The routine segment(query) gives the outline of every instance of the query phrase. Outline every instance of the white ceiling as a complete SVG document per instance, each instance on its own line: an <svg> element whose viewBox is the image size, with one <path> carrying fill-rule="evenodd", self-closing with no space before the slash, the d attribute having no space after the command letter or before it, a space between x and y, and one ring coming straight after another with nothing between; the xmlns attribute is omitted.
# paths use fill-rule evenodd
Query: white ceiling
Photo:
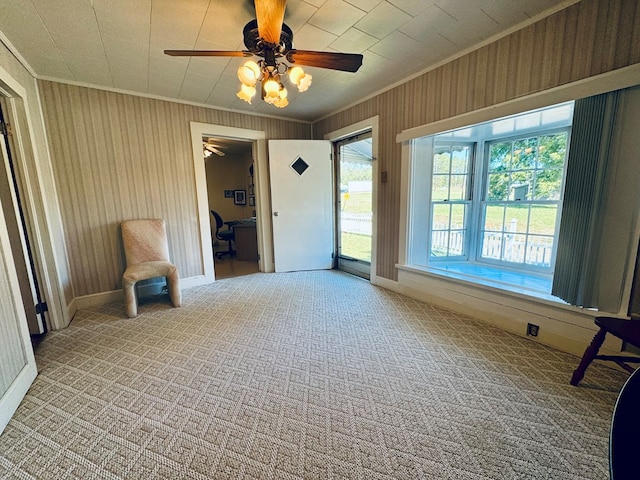
<svg viewBox="0 0 640 480"><path fill-rule="evenodd" d="M239 83L235 72L245 58L225 58L169 57L162 52L167 49L243 50L242 29L255 16L252 0L0 0L0 31L41 78L163 97L239 111L312 121L357 102L515 26L578 0L288 0L285 21L294 32L294 48L364 54L363 65L356 74L316 68L305 68L314 77L310 89L302 94L289 87L289 106L281 110L258 99L251 106L236 97Z"/></svg>

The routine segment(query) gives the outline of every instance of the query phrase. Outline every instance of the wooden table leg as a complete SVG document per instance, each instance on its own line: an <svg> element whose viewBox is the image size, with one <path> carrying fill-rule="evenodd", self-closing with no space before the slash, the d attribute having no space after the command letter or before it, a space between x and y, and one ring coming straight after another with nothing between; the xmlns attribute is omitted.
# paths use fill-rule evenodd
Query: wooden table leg
<svg viewBox="0 0 640 480"><path fill-rule="evenodd" d="M577 368L574 371L570 383L575 386L583 379L586 370L589 365L594 359L603 343L606 335L606 329L601 328L594 336L590 344L586 349L580 362Z"/></svg>

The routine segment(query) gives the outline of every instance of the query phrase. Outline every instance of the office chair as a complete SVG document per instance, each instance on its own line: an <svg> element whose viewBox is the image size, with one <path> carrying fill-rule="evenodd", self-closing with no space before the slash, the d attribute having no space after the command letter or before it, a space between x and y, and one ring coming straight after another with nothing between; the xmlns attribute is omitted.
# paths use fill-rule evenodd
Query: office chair
<svg viewBox="0 0 640 480"><path fill-rule="evenodd" d="M227 222L227 228L222 230L221 229L225 224L221 216L215 211L211 209L211 213L215 219L216 225L216 230L215 237L219 240L228 242L228 246L226 251L222 251L215 254L216 258L221 258L226 255L233 256L234 254L232 243L235 239L235 233L233 229L232 229Z"/></svg>
<svg viewBox="0 0 640 480"><path fill-rule="evenodd" d="M165 277L171 302L175 308L181 306L181 292L177 267L170 262L165 223L163 219L146 219L144 220L131 220L122 222L121 227L127 267L123 275L123 287L125 298L125 306L128 317L133 318L137 316L137 302L135 286L138 281L159 277Z"/></svg>

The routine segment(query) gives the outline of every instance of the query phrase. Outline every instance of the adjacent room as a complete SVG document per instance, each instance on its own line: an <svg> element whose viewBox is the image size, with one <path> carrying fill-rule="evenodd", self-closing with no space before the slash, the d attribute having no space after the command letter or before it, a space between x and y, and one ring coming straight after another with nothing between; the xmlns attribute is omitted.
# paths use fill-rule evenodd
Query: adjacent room
<svg viewBox="0 0 640 480"><path fill-rule="evenodd" d="M205 163L208 202L209 206L215 270L217 279L239 276L258 272L257 217L253 152L254 146L253 142L204 136L203 141L203 152Z"/></svg>
<svg viewBox="0 0 640 480"><path fill-rule="evenodd" d="M433 0L144 0L135 2L8 0L0 17L0 280L0 478L334 478L571 479L634 478L633 451L639 429L640 293L640 168L640 3L636 0L533 0L528 2Z"/></svg>

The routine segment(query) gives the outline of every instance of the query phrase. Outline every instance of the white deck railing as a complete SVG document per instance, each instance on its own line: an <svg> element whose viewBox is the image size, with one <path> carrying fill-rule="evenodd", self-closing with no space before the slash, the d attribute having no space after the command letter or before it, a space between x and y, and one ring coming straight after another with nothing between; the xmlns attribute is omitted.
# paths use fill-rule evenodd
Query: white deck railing
<svg viewBox="0 0 640 480"><path fill-rule="evenodd" d="M340 223L341 231L347 233L351 233L370 236L372 235L372 213L365 213L359 214L353 213L341 212L340 219Z"/></svg>
<svg viewBox="0 0 640 480"><path fill-rule="evenodd" d="M481 257L517 263L525 263L529 265L550 266L552 255L552 238L540 237L542 238L530 237L528 241L525 234L506 233L503 238L501 234L485 233ZM432 231L431 252L447 252L447 243L449 255L463 255L463 248L464 236L462 231L444 231Z"/></svg>

